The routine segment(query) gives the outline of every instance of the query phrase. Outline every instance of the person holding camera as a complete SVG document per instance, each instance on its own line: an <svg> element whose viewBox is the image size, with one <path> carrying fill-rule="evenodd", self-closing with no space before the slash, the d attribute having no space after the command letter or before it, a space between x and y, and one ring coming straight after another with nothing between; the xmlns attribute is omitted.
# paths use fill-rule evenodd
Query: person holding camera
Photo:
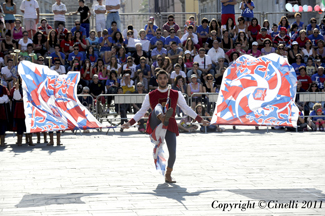
<svg viewBox="0 0 325 216"><path fill-rule="evenodd" d="M242 11L241 16L242 14L242 18L243 16L246 22L246 25L249 26L251 21L254 16L253 10L255 7L254 2L250 0L242 0L242 2L240 4L239 9L243 10Z"/></svg>
<svg viewBox="0 0 325 216"><path fill-rule="evenodd" d="M149 19L147 26L146 24L144 28L146 32L146 39L149 40L155 36L156 36L156 31L158 28L158 26L156 25L154 25L154 17L151 16Z"/></svg>

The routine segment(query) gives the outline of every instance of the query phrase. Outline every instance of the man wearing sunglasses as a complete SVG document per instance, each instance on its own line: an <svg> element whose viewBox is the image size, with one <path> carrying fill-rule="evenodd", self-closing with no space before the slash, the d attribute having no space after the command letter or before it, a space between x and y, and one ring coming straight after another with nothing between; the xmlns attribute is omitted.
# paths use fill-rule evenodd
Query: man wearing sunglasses
<svg viewBox="0 0 325 216"><path fill-rule="evenodd" d="M167 37L165 41L165 47L169 50L172 43L175 42L178 47L181 47L181 42L179 38L180 37L175 36L176 32L175 29L171 28L170 31L170 36Z"/></svg>
<svg viewBox="0 0 325 216"><path fill-rule="evenodd" d="M134 79L135 77L136 72L137 68L136 70L137 65L135 64L134 64L132 56L128 56L127 59L127 64L124 64L123 67L123 71L128 70L132 71L131 72L131 79Z"/></svg>
<svg viewBox="0 0 325 216"><path fill-rule="evenodd" d="M54 67L53 65L50 69L56 71L58 73L60 74L58 75L66 74L66 71L64 66L62 65L61 64L60 60L58 59L56 59L54 63Z"/></svg>
<svg viewBox="0 0 325 216"><path fill-rule="evenodd" d="M324 39L322 35L319 34L319 29L315 28L314 27L313 34L309 35L308 37L312 42L313 48L316 49L318 48L317 44L319 40L323 40Z"/></svg>
<svg viewBox="0 0 325 216"><path fill-rule="evenodd" d="M312 35L313 33L313 31L315 28L320 29L319 25L317 25L317 22L316 17L315 19L314 17L310 19L310 23L311 24L307 25L307 36Z"/></svg>
<svg viewBox="0 0 325 216"><path fill-rule="evenodd" d="M162 35L162 31L159 27L156 31L156 36L152 37L150 40L150 49L153 49L157 47L156 43L158 42L156 41L161 41L163 44L164 46L165 42L165 38Z"/></svg>
<svg viewBox="0 0 325 216"><path fill-rule="evenodd" d="M165 39L168 35L168 31L169 33L171 28L173 28L175 30L176 34L180 28L178 24L176 24L175 19L173 15L169 15L168 17L168 21L163 25L164 35Z"/></svg>
<svg viewBox="0 0 325 216"><path fill-rule="evenodd" d="M155 61L158 55L160 55L164 58L167 54L167 50L164 48L163 47L163 42L161 41L157 41L156 44L156 48L152 50L151 56L154 61Z"/></svg>
<svg viewBox="0 0 325 216"><path fill-rule="evenodd" d="M86 29L82 27L80 22L81 21L77 20L75 22L75 28L74 26L71 30L71 32L74 37L74 34L76 31L80 31L82 38L84 38L85 40L86 36Z"/></svg>

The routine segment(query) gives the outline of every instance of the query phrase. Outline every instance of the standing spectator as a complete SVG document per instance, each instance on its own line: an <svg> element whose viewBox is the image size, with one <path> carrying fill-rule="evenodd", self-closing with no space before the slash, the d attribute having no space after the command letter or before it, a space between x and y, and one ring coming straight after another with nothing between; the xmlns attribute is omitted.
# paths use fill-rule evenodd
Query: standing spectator
<svg viewBox="0 0 325 216"><path fill-rule="evenodd" d="M117 28L121 29L121 23L119 14L118 10L120 9L120 4L121 6L120 0L106 0L105 2L107 12L108 11L106 23L106 28L108 29L110 28L113 21L115 21L117 24Z"/></svg>
<svg viewBox="0 0 325 216"><path fill-rule="evenodd" d="M209 25L208 27L209 22L207 18L203 18L201 22L201 25L197 27L197 33L199 40L200 47L203 47L203 42L204 44L207 40L209 36Z"/></svg>
<svg viewBox="0 0 325 216"><path fill-rule="evenodd" d="M35 0L23 0L20 6L20 9L21 11L24 15L24 24L28 33L28 37L31 38L33 38L32 37L36 31L36 25L38 24L39 20L39 6L37 1Z"/></svg>
<svg viewBox="0 0 325 216"><path fill-rule="evenodd" d="M156 31L158 28L158 26L154 24L154 17L151 16L149 19L148 24L145 25L144 30L146 30L146 38L147 40L151 40L155 35L156 37Z"/></svg>
<svg viewBox="0 0 325 216"><path fill-rule="evenodd" d="M89 37L90 25L89 19L91 15L91 11L90 11L89 7L84 4L84 0L79 0L79 7L77 11L75 12L70 13L70 15L77 14L79 11L80 15L80 22L82 27L86 29L86 37Z"/></svg>
<svg viewBox="0 0 325 216"><path fill-rule="evenodd" d="M94 9L96 21L95 23L96 25L96 29L98 37L101 37L101 32L106 28L105 17L106 9L105 5L102 4L103 0L96 0L98 1L98 5L95 6Z"/></svg>
<svg viewBox="0 0 325 216"><path fill-rule="evenodd" d="M171 29L173 29L175 34L176 33L180 30L180 28L178 24L176 24L175 19L173 15L170 15L166 18L168 18L168 20L163 26L164 33L163 33L165 38L169 37L168 36L168 31L171 35Z"/></svg>
<svg viewBox="0 0 325 216"><path fill-rule="evenodd" d="M210 56L205 54L205 50L204 48L200 48L199 50L199 54L198 55L194 57L194 62L198 62L199 63L199 67L202 72L202 76L204 76L204 74L212 74L213 77L215 73L215 72L212 68L212 63L211 58Z"/></svg>
<svg viewBox="0 0 325 216"><path fill-rule="evenodd" d="M310 23L311 24L307 25L307 36L311 35L312 33L313 35L313 31L316 27L318 29L320 28L318 24L317 26L317 22L316 17L315 19L314 17L310 19Z"/></svg>
<svg viewBox="0 0 325 216"><path fill-rule="evenodd" d="M85 39L87 35L86 30L85 28L81 26L81 24L79 20L76 20L75 23L75 28L74 26L71 30L71 32L74 37L75 32L78 31L81 33L83 39Z"/></svg>
<svg viewBox="0 0 325 216"><path fill-rule="evenodd" d="M304 26L304 22L301 22L301 13L295 13L295 15L294 16L296 21L292 23L292 25L295 24L297 24L298 28L298 32L302 30Z"/></svg>
<svg viewBox="0 0 325 216"><path fill-rule="evenodd" d="M43 18L41 21L41 25L38 27L38 31L42 32L46 37L47 37L49 33L52 29L52 27L48 24L47 20Z"/></svg>
<svg viewBox="0 0 325 216"><path fill-rule="evenodd" d="M297 77L297 81L300 81L302 85L301 87L306 91L307 91L312 83L312 82L311 78L307 75L306 74L306 68L305 66L301 66L300 68L299 66L299 71L300 75L298 76Z"/></svg>
<svg viewBox="0 0 325 216"><path fill-rule="evenodd" d="M325 78L324 71L324 67L320 66L319 66L317 70L317 73L315 74L311 77L312 81L316 83L319 89L322 90L324 89L324 84Z"/></svg>
<svg viewBox="0 0 325 216"><path fill-rule="evenodd" d="M55 29L59 27L58 26L60 22L64 24L62 25L65 26L66 19L65 18L65 14L67 11L66 5L61 2L61 0L56 0L56 3L52 5L52 11L54 14L54 27Z"/></svg>
<svg viewBox="0 0 325 216"><path fill-rule="evenodd" d="M237 4L237 0L220 0L221 4L222 2L221 21L221 25L226 25L228 21L229 18L232 18L233 22L235 19L235 7L233 7ZM234 25L236 25L235 22Z"/></svg>
<svg viewBox="0 0 325 216"><path fill-rule="evenodd" d="M14 15L15 13L16 15L16 4L12 2L14 1L12 0L5 0L5 3L3 3L3 11L5 16L4 20L5 20L6 29L9 30L10 30L14 28L14 23L16 19Z"/></svg>
<svg viewBox="0 0 325 216"><path fill-rule="evenodd" d="M278 30L279 32L281 28L284 27L285 27L289 35L289 32L288 32L290 29L290 24L288 18L286 16L282 16L279 23L278 24Z"/></svg>
<svg viewBox="0 0 325 216"><path fill-rule="evenodd" d="M249 26L251 21L254 16L254 14L253 10L255 7L254 2L250 0L242 0L242 2L241 2L239 7L242 11L241 16L242 14L242 18L243 16L246 22L247 26Z"/></svg>
<svg viewBox="0 0 325 216"><path fill-rule="evenodd" d="M183 55L183 50L179 47L177 47L177 44L174 40L171 44L171 48L168 52L168 56L171 60L173 65L178 62L177 61L179 55Z"/></svg>

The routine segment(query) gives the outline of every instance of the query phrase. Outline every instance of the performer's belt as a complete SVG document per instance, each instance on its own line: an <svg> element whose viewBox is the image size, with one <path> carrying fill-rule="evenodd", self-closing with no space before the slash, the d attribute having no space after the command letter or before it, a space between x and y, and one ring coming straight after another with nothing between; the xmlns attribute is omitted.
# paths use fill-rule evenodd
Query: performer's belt
<svg viewBox="0 0 325 216"><path fill-rule="evenodd" d="M112 12L108 12L111 13L118 13L118 11L114 11Z"/></svg>

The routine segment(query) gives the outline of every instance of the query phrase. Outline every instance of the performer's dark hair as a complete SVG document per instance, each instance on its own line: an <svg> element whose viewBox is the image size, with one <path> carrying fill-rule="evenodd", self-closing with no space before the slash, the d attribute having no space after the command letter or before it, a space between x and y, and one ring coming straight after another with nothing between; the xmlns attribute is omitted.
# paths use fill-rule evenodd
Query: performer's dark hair
<svg viewBox="0 0 325 216"><path fill-rule="evenodd" d="M156 78L158 79L158 76L162 74L165 74L168 78L168 73L164 70L163 69L159 70L156 74Z"/></svg>

